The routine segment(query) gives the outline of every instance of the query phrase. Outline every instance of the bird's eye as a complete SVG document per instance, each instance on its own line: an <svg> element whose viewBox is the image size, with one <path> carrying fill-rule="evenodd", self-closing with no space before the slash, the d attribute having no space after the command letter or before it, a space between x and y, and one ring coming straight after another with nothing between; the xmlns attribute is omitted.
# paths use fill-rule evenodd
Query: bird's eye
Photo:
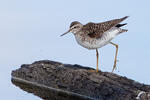
<svg viewBox="0 0 150 100"><path fill-rule="evenodd" d="M73 28L78 28L76 26Z"/></svg>

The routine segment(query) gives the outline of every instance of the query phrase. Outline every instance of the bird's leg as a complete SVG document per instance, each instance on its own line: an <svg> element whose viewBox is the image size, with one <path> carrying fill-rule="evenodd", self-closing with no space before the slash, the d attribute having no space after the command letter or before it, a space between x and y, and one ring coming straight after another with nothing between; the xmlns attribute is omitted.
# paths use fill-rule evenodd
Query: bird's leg
<svg viewBox="0 0 150 100"><path fill-rule="evenodd" d="M116 51L115 56L114 65L112 71L113 72L116 67L117 58L118 52L118 45L112 42L109 42L116 47Z"/></svg>
<svg viewBox="0 0 150 100"><path fill-rule="evenodd" d="M96 49L96 53L97 59L97 67L96 71L98 72L98 64L99 56L98 49Z"/></svg>
<svg viewBox="0 0 150 100"><path fill-rule="evenodd" d="M97 66L96 70L89 70L89 72L98 72L98 64L99 56L98 49L96 49L96 54L97 62Z"/></svg>

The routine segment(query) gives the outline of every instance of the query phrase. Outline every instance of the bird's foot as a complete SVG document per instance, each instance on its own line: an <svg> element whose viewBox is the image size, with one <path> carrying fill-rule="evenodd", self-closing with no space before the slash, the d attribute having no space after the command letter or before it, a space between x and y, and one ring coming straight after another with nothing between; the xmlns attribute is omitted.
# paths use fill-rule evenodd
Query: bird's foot
<svg viewBox="0 0 150 100"><path fill-rule="evenodd" d="M117 62L119 62L119 60L115 60L114 63L112 71L113 74L113 71L117 69L116 64L117 66Z"/></svg>
<svg viewBox="0 0 150 100"><path fill-rule="evenodd" d="M113 74L113 72L116 68L116 62L113 67L112 72Z"/></svg>
<svg viewBox="0 0 150 100"><path fill-rule="evenodd" d="M92 70L87 70L90 72L98 72L98 70L90 69Z"/></svg>

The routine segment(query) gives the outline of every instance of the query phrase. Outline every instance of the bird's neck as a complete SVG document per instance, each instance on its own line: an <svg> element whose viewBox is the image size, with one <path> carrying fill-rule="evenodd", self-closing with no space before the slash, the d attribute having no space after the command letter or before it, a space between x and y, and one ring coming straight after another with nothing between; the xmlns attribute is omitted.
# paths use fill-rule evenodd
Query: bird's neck
<svg viewBox="0 0 150 100"><path fill-rule="evenodd" d="M78 30L73 32L74 35L78 35L82 33L80 33L81 29Z"/></svg>

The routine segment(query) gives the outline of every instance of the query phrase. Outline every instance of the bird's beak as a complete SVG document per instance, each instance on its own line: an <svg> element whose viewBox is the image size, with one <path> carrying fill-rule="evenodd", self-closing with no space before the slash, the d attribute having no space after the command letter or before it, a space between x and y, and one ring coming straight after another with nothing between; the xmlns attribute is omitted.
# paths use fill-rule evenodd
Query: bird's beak
<svg viewBox="0 0 150 100"><path fill-rule="evenodd" d="M70 32L71 30L70 28L68 31L61 35L59 36L62 36Z"/></svg>

